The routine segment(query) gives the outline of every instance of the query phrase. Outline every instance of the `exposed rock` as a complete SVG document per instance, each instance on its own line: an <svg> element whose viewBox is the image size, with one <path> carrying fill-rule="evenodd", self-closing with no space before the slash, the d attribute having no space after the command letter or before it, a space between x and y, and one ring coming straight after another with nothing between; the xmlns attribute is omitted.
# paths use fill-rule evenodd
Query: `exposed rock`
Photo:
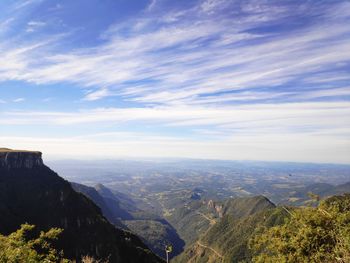
<svg viewBox="0 0 350 263"><path fill-rule="evenodd" d="M0 168L10 169L19 168L24 168L31 169L35 167L43 166L42 154L41 152L29 151L13 150L5 148L0 148Z"/></svg>
<svg viewBox="0 0 350 263"><path fill-rule="evenodd" d="M210 209L213 208L214 208L214 204L213 200L209 200L207 205L209 209L210 207Z"/></svg>
<svg viewBox="0 0 350 263"><path fill-rule="evenodd" d="M224 217L223 216L223 206L222 204L218 204L212 200L209 200L207 204L207 206L209 209L213 209L217 214L219 217L220 218Z"/></svg>
<svg viewBox="0 0 350 263"><path fill-rule="evenodd" d="M223 205L215 205L215 209L217 214L218 214L219 218L222 218L223 216Z"/></svg>

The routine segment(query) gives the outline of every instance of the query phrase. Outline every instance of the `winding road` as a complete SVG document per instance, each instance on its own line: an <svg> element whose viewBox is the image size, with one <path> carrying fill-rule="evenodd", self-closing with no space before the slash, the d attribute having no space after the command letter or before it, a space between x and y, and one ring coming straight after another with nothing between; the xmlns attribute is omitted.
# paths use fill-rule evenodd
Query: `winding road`
<svg viewBox="0 0 350 263"><path fill-rule="evenodd" d="M201 244L198 240L197 243L200 247L211 250L213 252L219 257L222 259L223 257L223 255L222 255L214 249L208 246Z"/></svg>

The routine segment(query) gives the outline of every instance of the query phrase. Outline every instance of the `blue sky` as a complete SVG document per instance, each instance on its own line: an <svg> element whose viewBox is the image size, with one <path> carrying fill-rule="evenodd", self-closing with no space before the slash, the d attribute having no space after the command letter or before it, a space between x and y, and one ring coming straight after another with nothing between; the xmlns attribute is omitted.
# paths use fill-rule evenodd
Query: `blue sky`
<svg viewBox="0 0 350 263"><path fill-rule="evenodd" d="M0 146L41 150L50 158L186 157L200 158L350 163L350 1L199 0L195 1L142 0L26 0L18 1L2 0L0 6Z"/></svg>

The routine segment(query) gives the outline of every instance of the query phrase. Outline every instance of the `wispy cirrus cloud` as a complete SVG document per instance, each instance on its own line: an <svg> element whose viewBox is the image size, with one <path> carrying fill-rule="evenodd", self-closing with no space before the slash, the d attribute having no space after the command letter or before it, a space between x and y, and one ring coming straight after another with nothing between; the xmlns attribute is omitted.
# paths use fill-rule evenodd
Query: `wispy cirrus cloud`
<svg viewBox="0 0 350 263"><path fill-rule="evenodd" d="M34 32L40 28L45 26L46 24L45 22L39 21L29 21L27 24L26 32Z"/></svg>
<svg viewBox="0 0 350 263"><path fill-rule="evenodd" d="M86 110L73 113L69 112L43 112L13 111L0 114L1 117L0 124L23 125L27 124L68 125L93 124L104 123L135 123L144 122L150 124L157 124L168 126L193 128L196 127L205 127L230 134L235 133L241 133L258 135L273 130L275 134L282 132L291 133L301 133L306 132L316 133L319 131L330 131L345 128L350 132L350 124L347 120L350 113L350 106L349 102L305 102L301 103L264 104L218 107L188 106L180 106L176 107L168 106L164 106L144 108L102 108L90 110Z"/></svg>
<svg viewBox="0 0 350 263"><path fill-rule="evenodd" d="M85 30L71 28L63 34L45 34L46 19L32 19L24 23L23 32L30 33L30 38L22 36L5 39L0 45L0 81L17 81L42 86L56 84L65 85L65 90L81 88L80 101L74 109L8 110L0 112L0 124L6 126L27 126L76 127L80 125L92 127L113 125L126 130L124 145L119 138L100 135L90 137L89 147L101 148L107 145L96 138L107 138L118 141L112 146L131 149L133 139L149 149L151 141L159 153L167 147L182 157L193 145L192 157L206 149L213 149L217 157L228 158L234 149L254 158L260 155L288 159L309 158L318 151L323 153L322 161L335 156L337 146L339 150L338 160L343 162L347 159L350 131L349 117L350 113L350 27L350 3L346 1L328 2L282 1L246 1L212 0L194 1L181 7L174 4L168 8L164 1L152 1L136 16L111 24L100 33L100 38L94 44L84 45L69 44L74 35L69 32L81 32ZM134 134L127 130L131 127L145 131L150 126L159 129L161 134L151 136L145 132ZM78 144L88 139L67 136L63 139L67 147L73 141ZM173 128L182 131L171 137L166 134ZM110 105L107 99L116 99L121 106ZM57 136L49 142L58 152L61 148L53 142ZM28 1L20 9L40 1ZM293 145L306 149L303 154ZM146 136L142 142L134 138ZM204 141L195 142L196 136ZM35 143L39 144L40 140L34 138ZM285 143L292 140L294 145ZM331 149L327 155L326 148Z"/></svg>
<svg viewBox="0 0 350 263"><path fill-rule="evenodd" d="M25 100L25 98L17 98L12 101L16 103L24 102Z"/></svg>
<svg viewBox="0 0 350 263"><path fill-rule="evenodd" d="M275 97L275 87L298 81L296 85L301 86L306 83L302 80L307 78L309 86L313 75L329 74L337 70L347 70L350 58L349 47L350 31L345 22L349 20L350 3L330 5L327 10L312 10L313 5L304 7L304 15L319 15L309 26L285 31L265 32L264 27L275 26L279 22L294 18L289 14L295 6L266 5L253 1L239 5L245 16L229 13L213 23L217 6L230 5L230 1L215 1L204 1L204 2L183 13L183 20L170 23L165 23L160 19L150 17L148 13L143 17L128 21L127 25L117 26L106 35L106 43L97 47L77 50L73 52L60 52L46 51L40 60L33 60L34 53L37 59L39 46L35 48L30 46L19 52L11 49L6 52L10 64L2 67L2 78L16 79L39 83L50 83L64 81L90 87L103 86L101 90L95 92L95 99L111 96L122 96L126 99L144 103L159 103L176 102L227 91L266 87L270 87L271 98ZM147 26L140 31L136 25L142 20L155 22L156 26ZM200 15L203 5L210 14ZM298 87L294 90L302 94L303 89ZM333 86L338 89L337 83L329 81ZM85 99L90 100L93 94L89 94ZM188 17L195 17L195 23ZM344 76L344 81L350 80Z"/></svg>

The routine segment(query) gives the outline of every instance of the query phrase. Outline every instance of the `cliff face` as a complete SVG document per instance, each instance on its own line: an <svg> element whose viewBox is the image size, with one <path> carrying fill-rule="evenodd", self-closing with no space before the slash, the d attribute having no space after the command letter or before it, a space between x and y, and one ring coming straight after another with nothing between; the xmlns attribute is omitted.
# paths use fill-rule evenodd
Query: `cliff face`
<svg viewBox="0 0 350 263"><path fill-rule="evenodd" d="M43 166L42 156L42 152L23 151L6 149L4 148L0 148L0 168L10 169L23 168L31 169L35 167Z"/></svg>
<svg viewBox="0 0 350 263"><path fill-rule="evenodd" d="M6 235L15 231L24 223L34 224L37 230L46 231L53 227L63 228L63 232L57 241L56 248L63 251L65 257L79 262L82 256L89 255L104 262L108 257L110 262L145 263L158 263L163 261L152 253L137 236L117 228L110 224L102 214L100 209L89 199L73 190L70 184L43 164L40 152L15 151L7 149L1 149L0 155L0 234Z"/></svg>

